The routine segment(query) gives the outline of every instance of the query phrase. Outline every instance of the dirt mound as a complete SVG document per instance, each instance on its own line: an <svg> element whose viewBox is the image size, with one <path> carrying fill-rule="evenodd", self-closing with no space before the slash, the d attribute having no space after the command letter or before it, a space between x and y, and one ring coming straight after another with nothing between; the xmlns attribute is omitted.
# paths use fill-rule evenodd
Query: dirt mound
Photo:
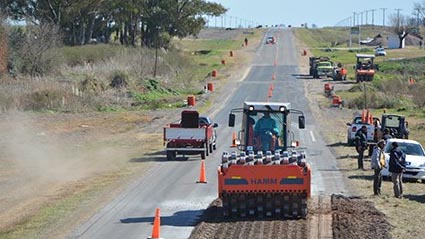
<svg viewBox="0 0 425 239"><path fill-rule="evenodd" d="M192 233L189 239L193 239L250 238L262 238L266 239L285 238L320 238L328 233L322 230L327 230L324 214L332 214L332 227L328 228L332 231L333 238L342 238L346 239L363 238L391 238L389 232L392 227L386 220L384 215L375 208L372 203L360 198L354 197L347 197L339 195L333 195L331 198L331 210L323 206L325 200L311 200L309 205L310 209L307 219L295 220L268 219L248 220L236 220L223 217L221 201L218 199L213 202L204 213Z"/></svg>
<svg viewBox="0 0 425 239"><path fill-rule="evenodd" d="M389 232L392 227L385 219L385 215L377 210L372 203L357 197L347 197L339 195L333 195L331 199L333 214L333 222L332 226L333 230L333 238L343 238L348 239L353 238L383 238L387 239L392 238Z"/></svg>

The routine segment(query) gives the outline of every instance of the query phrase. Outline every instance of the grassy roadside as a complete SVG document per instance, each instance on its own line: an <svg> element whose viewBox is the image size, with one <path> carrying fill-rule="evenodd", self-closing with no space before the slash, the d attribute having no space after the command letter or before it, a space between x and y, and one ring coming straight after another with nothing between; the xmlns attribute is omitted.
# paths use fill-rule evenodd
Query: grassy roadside
<svg viewBox="0 0 425 239"><path fill-rule="evenodd" d="M425 233L425 229L422 225L425 213L425 193L425 184L409 182L404 183L404 192L405 198L401 200L393 197L392 182L384 181L382 187L382 193L380 197L373 196L372 181L373 172L369 170L363 171L357 169L357 155L352 147L346 147L346 127L340 118L336 117L336 119L322 122L324 129L334 128L333 134L324 134L325 139L332 147L332 151L336 154L339 169L346 178L350 188L355 189L357 195L369 201L373 202L376 207L386 215L393 228L390 234L395 238L422 238ZM414 46L403 49L389 50L387 58L378 58L378 62L383 68L384 72L378 72L379 76L376 81L368 84L369 91L375 91L377 86L383 86L382 82L402 81L407 77L413 77L419 82L423 81L423 59L417 57L423 56L425 52L419 51ZM329 42L324 41L320 31L302 29L297 32L298 37L307 44L312 55L326 55L339 60L347 66L355 61L354 52L340 48L331 52L326 52L316 47L330 46ZM415 107L408 99L403 105L397 104L393 107L384 108L386 112L406 115L409 122L410 130L410 138L425 144L425 129L424 125L425 113L424 109ZM363 93L361 86L352 82L347 83L335 83L337 94L349 101L360 97ZM326 112L333 111L329 106L329 100L320 93L318 105ZM343 109L339 115L344 115L347 119L352 116L353 110ZM400 83L394 88L386 89L393 91L400 91L408 84ZM339 34L340 29L336 29L331 35L332 29L327 29L326 34L330 36ZM380 116L383 112L383 108L371 109L374 114ZM412 58L400 61L388 61L389 58ZM370 162L367 158L364 167L369 168ZM415 71L410 71L409 67L415 68ZM386 88L378 88L380 92ZM409 99L407 94L402 97Z"/></svg>
<svg viewBox="0 0 425 239"><path fill-rule="evenodd" d="M128 158L143 158L162 150L162 145L160 141L152 139L153 134L136 133L134 127L141 124L139 116L135 116L130 112L120 110L112 114L117 117L106 116L109 110L104 110L105 117L89 119L83 118L79 125L96 125L96 121L101 122L106 121L113 125L106 125L104 129L99 126L99 130L105 130L110 133L112 138L118 134L126 140L103 138L102 143L94 142L88 146L96 150L100 150L104 147L111 147L117 143L121 145L132 139L137 138L137 142L133 142L126 146L131 147L137 147L137 143L143 142L143 148L128 149L124 157L114 159L109 161L115 168L103 173L94 174L75 182L69 183L63 187L55 189L51 196L46 198L38 206L33 208L29 207L27 212L23 219L13 226L0 231L0 239L21 238L62 238L79 224L85 221L102 206L119 194L132 179L138 177L150 167L150 160L137 160L136 164ZM233 77L232 73L250 59L242 56L248 55L248 49L241 46L245 36L241 34L234 39L224 40L183 40L179 42L186 57L195 64L189 66L184 71L192 71L196 74L196 78L204 77L213 69L219 70L219 76L214 81L224 83L228 78ZM201 112L208 109L215 99L216 95L212 94L197 106ZM250 42L253 46L262 38L262 30L254 30L254 35L250 35ZM59 122L58 131L67 131L74 126L67 121ZM210 52L207 54L191 54L206 49ZM231 58L228 54L230 50L234 50L236 56ZM123 116L128 124L120 125ZM226 65L221 64L221 59L226 59ZM94 134L91 139L95 139L100 135ZM85 132L86 128L80 128ZM101 158L98 163L102 164Z"/></svg>

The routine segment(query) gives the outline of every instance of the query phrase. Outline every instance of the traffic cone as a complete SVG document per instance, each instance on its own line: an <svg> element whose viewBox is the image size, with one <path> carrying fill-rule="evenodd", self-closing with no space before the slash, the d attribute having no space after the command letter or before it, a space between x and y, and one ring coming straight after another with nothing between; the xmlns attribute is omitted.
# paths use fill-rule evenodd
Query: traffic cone
<svg viewBox="0 0 425 239"><path fill-rule="evenodd" d="M270 86L270 90L273 91L274 90L274 86L273 82Z"/></svg>
<svg viewBox="0 0 425 239"><path fill-rule="evenodd" d="M201 160L201 164L200 175L199 181L196 182L198 183L207 183L206 179L205 164L205 160Z"/></svg>
<svg viewBox="0 0 425 239"><path fill-rule="evenodd" d="M156 208L154 221L153 224L152 236L149 238L147 239L161 239L160 236L160 209L158 208Z"/></svg>
<svg viewBox="0 0 425 239"><path fill-rule="evenodd" d="M277 74L273 73L272 78L272 80L275 80L276 79L276 75Z"/></svg>
<svg viewBox="0 0 425 239"><path fill-rule="evenodd" d="M232 135L232 142L231 147L237 147L236 142L236 132L233 132Z"/></svg>

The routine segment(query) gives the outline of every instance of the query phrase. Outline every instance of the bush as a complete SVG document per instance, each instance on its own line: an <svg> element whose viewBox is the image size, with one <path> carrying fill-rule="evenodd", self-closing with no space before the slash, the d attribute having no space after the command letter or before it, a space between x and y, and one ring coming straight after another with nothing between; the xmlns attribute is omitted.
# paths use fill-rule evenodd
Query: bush
<svg viewBox="0 0 425 239"><path fill-rule="evenodd" d="M54 71L59 62L60 54L55 50L61 43L61 36L57 27L57 26L46 24L41 24L39 25L27 25L24 30L23 27L16 27L11 31L11 35L9 39L12 50L15 54L12 57L11 63L13 68L25 75L29 75L32 77L37 76L41 76Z"/></svg>
<svg viewBox="0 0 425 239"><path fill-rule="evenodd" d="M129 85L129 76L127 72L121 71L117 71L113 73L112 80L110 84L110 87L118 89L125 88Z"/></svg>
<svg viewBox="0 0 425 239"><path fill-rule="evenodd" d="M64 92L58 90L52 89L44 89L46 90L37 91L29 94L25 100L23 100L27 102L24 105L24 110L32 110L36 111L45 110L57 110L62 107L62 103Z"/></svg>

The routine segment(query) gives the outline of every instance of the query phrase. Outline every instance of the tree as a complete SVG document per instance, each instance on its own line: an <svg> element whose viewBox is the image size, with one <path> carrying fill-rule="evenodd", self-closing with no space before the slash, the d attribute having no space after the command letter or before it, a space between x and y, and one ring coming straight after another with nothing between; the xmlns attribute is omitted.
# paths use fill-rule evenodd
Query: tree
<svg viewBox="0 0 425 239"><path fill-rule="evenodd" d="M14 19L30 21L33 25L44 24L54 24L63 32L65 43L71 45L79 45L88 43L94 37L102 36L108 39L113 27L116 31L122 44L135 46L137 38L139 33L142 46L155 47L157 39L161 38L161 47L166 47L172 37L184 37L198 34L207 21L203 17L210 16L219 16L227 11L222 5L204 0L1 0L0 5L0 11Z"/></svg>
<svg viewBox="0 0 425 239"><path fill-rule="evenodd" d="M396 14L391 15L389 19L392 31L394 33L399 37L399 48L403 47L402 43L405 38L416 29L417 29L415 25L415 19L398 13Z"/></svg>

